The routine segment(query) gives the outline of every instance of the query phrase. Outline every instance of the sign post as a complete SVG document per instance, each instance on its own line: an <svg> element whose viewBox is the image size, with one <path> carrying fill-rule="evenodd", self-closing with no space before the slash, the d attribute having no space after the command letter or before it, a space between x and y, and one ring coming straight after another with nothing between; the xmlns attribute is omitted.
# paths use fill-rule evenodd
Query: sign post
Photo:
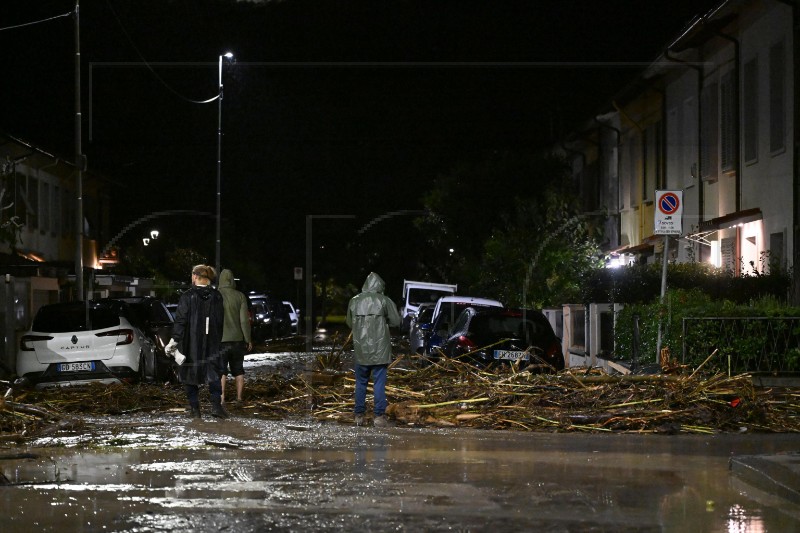
<svg viewBox="0 0 800 533"><path fill-rule="evenodd" d="M669 235L682 235L682 217L683 205L682 198L683 190L655 190L656 203L654 229L654 235L664 235L660 302L663 306L667 285L667 272L669 248ZM662 341L662 320L659 319L656 360L660 361Z"/></svg>

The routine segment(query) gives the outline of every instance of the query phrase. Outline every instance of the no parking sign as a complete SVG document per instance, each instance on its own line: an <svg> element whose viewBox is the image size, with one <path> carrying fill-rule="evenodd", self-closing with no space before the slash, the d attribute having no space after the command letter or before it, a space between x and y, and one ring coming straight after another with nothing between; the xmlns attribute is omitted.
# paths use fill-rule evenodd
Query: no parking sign
<svg viewBox="0 0 800 533"><path fill-rule="evenodd" d="M656 190L656 201L654 235L682 235L682 213L683 209L682 198L682 190Z"/></svg>

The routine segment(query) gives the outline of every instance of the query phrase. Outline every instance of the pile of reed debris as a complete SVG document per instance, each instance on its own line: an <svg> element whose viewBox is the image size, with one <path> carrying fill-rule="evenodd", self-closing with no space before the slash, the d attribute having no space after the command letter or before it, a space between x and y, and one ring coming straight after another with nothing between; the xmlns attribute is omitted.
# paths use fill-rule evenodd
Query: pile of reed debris
<svg viewBox="0 0 800 533"><path fill-rule="evenodd" d="M594 369L572 368L551 375L516 371L510 366L490 371L448 358L423 366L408 355L393 362L386 389L390 405L387 415L400 426L471 427L489 429L558 432L636 432L655 433L800 432L800 389L755 388L749 375L700 374L609 375ZM0 440L25 440L66 424L74 425L85 416L117 416L142 413L152 415L185 409L184 389L178 385L138 384L18 391L0 406ZM280 419L311 416L321 421L352 423L354 381L351 373L328 368L304 372L291 377L277 375L249 376L244 404L228 407L234 416Z"/></svg>

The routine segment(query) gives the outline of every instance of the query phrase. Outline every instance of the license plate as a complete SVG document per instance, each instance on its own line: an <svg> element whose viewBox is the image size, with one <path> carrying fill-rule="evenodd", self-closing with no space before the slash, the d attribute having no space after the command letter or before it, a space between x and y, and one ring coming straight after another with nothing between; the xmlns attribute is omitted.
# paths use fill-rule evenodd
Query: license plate
<svg viewBox="0 0 800 533"><path fill-rule="evenodd" d="M76 362L74 363L62 363L57 366L59 372L66 372L89 371L93 371L95 368L95 362Z"/></svg>
<svg viewBox="0 0 800 533"><path fill-rule="evenodd" d="M504 360L520 360L529 361L529 354L524 351L494 350L494 358Z"/></svg>

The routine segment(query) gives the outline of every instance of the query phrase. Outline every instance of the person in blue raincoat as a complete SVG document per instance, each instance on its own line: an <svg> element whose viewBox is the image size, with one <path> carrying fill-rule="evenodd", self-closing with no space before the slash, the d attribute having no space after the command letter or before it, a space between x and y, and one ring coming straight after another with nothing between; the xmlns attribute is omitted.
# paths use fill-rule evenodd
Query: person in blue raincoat
<svg viewBox="0 0 800 533"><path fill-rule="evenodd" d="M371 272L367 277L361 292L350 300L347 311L346 322L351 329L354 348L355 396L355 405L354 412L356 425L363 425L366 408L366 393L369 380L372 376L374 396L374 426L383 427L388 425L385 413L387 406L385 387L388 367L392 357L390 327L400 327L401 318L393 301L383 294L385 283L377 273Z"/></svg>
<svg viewBox="0 0 800 533"><path fill-rule="evenodd" d="M178 375L185 388L192 418L200 418L199 385L208 384L211 400L211 415L218 418L225 418L229 416L221 404L221 369L220 346L222 338L224 317L223 300L222 295L211 284L217 275L214 268L207 265L198 265L192 268L192 287L181 295L176 312L170 345L176 345L178 352L184 355L185 359L179 366Z"/></svg>

